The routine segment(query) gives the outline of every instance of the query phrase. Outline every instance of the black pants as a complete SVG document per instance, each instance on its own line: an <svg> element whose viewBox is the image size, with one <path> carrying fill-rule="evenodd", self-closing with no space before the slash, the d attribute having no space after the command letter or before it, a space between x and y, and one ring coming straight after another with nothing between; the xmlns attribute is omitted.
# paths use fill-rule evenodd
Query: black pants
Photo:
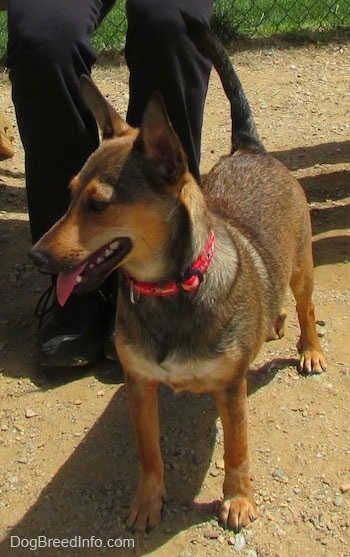
<svg viewBox="0 0 350 557"><path fill-rule="evenodd" d="M91 38L102 19L114 4L114 0L10 0L8 14L8 53L7 58L18 125L25 152L26 181L31 234L34 242L58 220L66 210L69 203L68 183L99 143L96 125L81 97L78 79L82 73L89 74L97 57L91 45ZM198 52L188 38L179 8L207 22L211 12L212 0L127 0L128 27L126 49L126 57L130 72L130 97L127 119L131 125L139 126L147 99L154 89L162 93L173 125L184 145L191 171L199 177L200 144L203 110L211 65Z"/></svg>

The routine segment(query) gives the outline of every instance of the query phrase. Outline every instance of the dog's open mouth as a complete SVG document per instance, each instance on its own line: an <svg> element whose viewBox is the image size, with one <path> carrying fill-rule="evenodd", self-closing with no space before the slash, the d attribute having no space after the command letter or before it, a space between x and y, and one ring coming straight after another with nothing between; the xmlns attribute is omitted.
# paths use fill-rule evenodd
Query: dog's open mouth
<svg viewBox="0 0 350 557"><path fill-rule="evenodd" d="M105 245L94 253L84 262L73 270L60 272L57 277L56 290L58 302L63 307L72 292L78 293L88 291L98 287L117 266L124 258L131 248L131 240L128 238L119 238Z"/></svg>

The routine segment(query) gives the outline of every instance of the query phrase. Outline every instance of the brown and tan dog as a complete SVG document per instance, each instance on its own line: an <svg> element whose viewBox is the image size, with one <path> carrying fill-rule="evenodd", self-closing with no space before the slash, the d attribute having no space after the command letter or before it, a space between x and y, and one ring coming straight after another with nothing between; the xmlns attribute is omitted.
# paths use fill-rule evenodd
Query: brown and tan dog
<svg viewBox="0 0 350 557"><path fill-rule="evenodd" d="M289 284L296 299L301 332L298 345L301 372L322 372L325 364L315 328L314 308L312 303L313 271L309 210L301 187L285 167L266 153L258 138L247 100L226 53L204 27L195 40L207 42L231 102L233 119L232 154L221 160L208 175L203 190L189 172L182 147L169 121L160 96L151 95L139 130L131 128L114 110L88 78L81 80L84 96L102 131L103 141L71 183L72 201L66 214L32 249L30 255L38 266L51 273L58 273L57 297L62 305L73 289L77 292L95 288L113 269L121 268L116 323L116 346L124 371L140 466L139 484L126 523L133 529L144 531L159 524L165 491L159 436L157 389L159 382L167 383L176 391L211 392L215 397L224 429L225 474L220 518L223 523L236 531L258 517L250 481L248 457L246 372L267 337L280 335L278 318Z"/></svg>

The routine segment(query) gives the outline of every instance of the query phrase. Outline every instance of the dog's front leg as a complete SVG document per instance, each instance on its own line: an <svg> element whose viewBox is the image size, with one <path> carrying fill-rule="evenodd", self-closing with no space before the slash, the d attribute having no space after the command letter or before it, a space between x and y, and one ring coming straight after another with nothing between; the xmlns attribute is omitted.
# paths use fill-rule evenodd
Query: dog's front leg
<svg viewBox="0 0 350 557"><path fill-rule="evenodd" d="M143 380L134 375L125 374L129 407L136 436L136 445L140 467L140 476L137 490L130 507L126 525L133 530L142 531L148 531L160 523L161 513L165 491L163 476L163 463L160 450L159 435L158 402L157 391L158 383L154 381Z"/></svg>
<svg viewBox="0 0 350 557"><path fill-rule="evenodd" d="M248 412L247 407L246 380L244 379L227 386L221 390L215 393L216 400L224 431L224 450L225 476L223 485L224 499L220 509L220 519L225 526L232 529L236 532L257 518L258 514L250 481L248 446Z"/></svg>

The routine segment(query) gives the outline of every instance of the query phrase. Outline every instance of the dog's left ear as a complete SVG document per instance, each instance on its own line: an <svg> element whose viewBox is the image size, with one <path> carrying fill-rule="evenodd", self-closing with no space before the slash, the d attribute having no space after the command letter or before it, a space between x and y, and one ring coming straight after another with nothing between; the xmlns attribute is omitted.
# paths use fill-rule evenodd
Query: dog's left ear
<svg viewBox="0 0 350 557"><path fill-rule="evenodd" d="M163 100L160 94L156 92L151 95L147 105L143 117L138 138L137 143L150 163L153 175L156 180L161 183L176 184L180 178L188 169L187 160L180 142L171 124L165 108Z"/></svg>
<svg viewBox="0 0 350 557"><path fill-rule="evenodd" d="M90 78L83 74L80 78L80 83L82 95L88 107L92 113L101 131L103 139L110 139L114 137L120 137L128 133L131 128L130 127L108 102Z"/></svg>

